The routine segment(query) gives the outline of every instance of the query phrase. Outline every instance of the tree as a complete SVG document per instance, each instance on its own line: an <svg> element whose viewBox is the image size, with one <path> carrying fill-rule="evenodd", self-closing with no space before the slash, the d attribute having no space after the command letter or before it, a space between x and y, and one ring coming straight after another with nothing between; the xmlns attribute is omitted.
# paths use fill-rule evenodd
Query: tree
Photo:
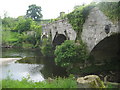
<svg viewBox="0 0 120 90"><path fill-rule="evenodd" d="M33 20L38 21L42 18L43 14L42 16L41 11L42 11L40 6L35 6L37 5L34 4L30 5L28 10L27 11L26 16L33 19Z"/></svg>
<svg viewBox="0 0 120 90"><path fill-rule="evenodd" d="M25 31L30 31L32 21L33 20L29 18L27 19L23 19L19 20L17 26L16 24L15 30L19 32L20 33L24 32Z"/></svg>
<svg viewBox="0 0 120 90"><path fill-rule="evenodd" d="M16 26L17 22L15 18L8 17L4 17L2 20L2 29L5 30L14 30L15 26Z"/></svg>

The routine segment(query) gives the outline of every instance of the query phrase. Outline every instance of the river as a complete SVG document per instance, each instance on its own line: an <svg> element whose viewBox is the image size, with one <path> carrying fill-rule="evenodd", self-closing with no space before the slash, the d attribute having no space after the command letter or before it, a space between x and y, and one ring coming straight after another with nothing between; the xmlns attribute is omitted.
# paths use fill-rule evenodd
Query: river
<svg viewBox="0 0 120 90"><path fill-rule="evenodd" d="M66 71L65 70L65 69L55 65L54 58L55 57L43 57L40 51L41 50L36 49L32 49L28 50L29 49L12 48L6 49L8 48L4 48L3 50L2 48L2 57L5 58L19 58L17 57L21 58L21 57L24 59L20 60L11 62L4 65L2 65L2 79L4 79L8 77L9 75L12 79L17 80L22 80L23 77L27 78L29 75L30 79L31 80L32 80L36 82L42 81L48 78L49 77L53 78L54 77L59 76L63 77L67 75Z"/></svg>

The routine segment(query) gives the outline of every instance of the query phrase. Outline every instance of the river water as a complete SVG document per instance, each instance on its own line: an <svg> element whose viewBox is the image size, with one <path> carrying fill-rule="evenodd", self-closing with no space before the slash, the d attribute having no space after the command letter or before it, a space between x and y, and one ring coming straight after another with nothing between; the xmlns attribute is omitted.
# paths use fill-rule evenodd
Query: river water
<svg viewBox="0 0 120 90"><path fill-rule="evenodd" d="M8 77L9 75L12 79L17 80L22 80L23 77L27 78L29 75L30 79L31 80L32 80L36 82L45 80L46 79L49 77L54 78L52 77L58 76L62 76L60 77L66 76L66 72L65 69L55 65L54 58L55 57L43 57L40 51L41 50L36 49L32 50L20 49L21 48L16 49L18 48L13 48L7 49L3 48L5 49L2 49L2 57L16 58L21 57L24 59L20 60L19 60L15 62L11 62L7 64L3 65L2 66L2 79L4 79Z"/></svg>

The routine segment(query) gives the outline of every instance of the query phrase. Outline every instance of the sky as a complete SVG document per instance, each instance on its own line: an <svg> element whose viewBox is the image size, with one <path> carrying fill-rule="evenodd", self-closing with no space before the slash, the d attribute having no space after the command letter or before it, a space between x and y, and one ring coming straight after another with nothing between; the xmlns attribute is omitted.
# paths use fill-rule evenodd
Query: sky
<svg viewBox="0 0 120 90"><path fill-rule="evenodd" d="M72 11L75 5L89 4L89 3L93 1L94 0L1 0L0 3L0 16L3 17L5 12L6 14L7 12L7 16L13 17L15 18L19 16L25 15L29 5L34 4L38 5L36 6L41 6L42 10L43 19L49 19L56 18L58 17L60 12L63 12L68 13Z"/></svg>

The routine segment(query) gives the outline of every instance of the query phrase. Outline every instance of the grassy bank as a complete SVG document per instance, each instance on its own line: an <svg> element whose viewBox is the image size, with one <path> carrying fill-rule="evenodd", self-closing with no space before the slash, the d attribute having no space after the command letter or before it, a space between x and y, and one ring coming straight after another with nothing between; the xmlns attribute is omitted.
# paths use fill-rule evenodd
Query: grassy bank
<svg viewBox="0 0 120 90"><path fill-rule="evenodd" d="M13 42L17 42L18 40L18 38L20 34L16 32L6 31L2 31L2 43L5 44L3 43L7 44L10 43L8 44L13 44Z"/></svg>
<svg viewBox="0 0 120 90"><path fill-rule="evenodd" d="M29 78L24 78L20 81L16 80L13 80L8 77L7 79L2 80L2 88L79 88L77 86L77 82L76 81L73 77L72 75L67 78L63 78L59 77L54 79L48 78L47 80L40 82L34 82L29 80ZM105 83L106 88L112 88L110 89L114 88L118 88L119 84L118 83L114 83L109 82Z"/></svg>
<svg viewBox="0 0 120 90"><path fill-rule="evenodd" d="M72 76L71 76L67 78L63 78L59 77L54 79L50 79L50 78L45 81L41 82L37 82L29 81L29 78L24 78L20 81L16 80L13 80L9 78L2 80L2 88L77 88L77 85L76 80L74 80Z"/></svg>

